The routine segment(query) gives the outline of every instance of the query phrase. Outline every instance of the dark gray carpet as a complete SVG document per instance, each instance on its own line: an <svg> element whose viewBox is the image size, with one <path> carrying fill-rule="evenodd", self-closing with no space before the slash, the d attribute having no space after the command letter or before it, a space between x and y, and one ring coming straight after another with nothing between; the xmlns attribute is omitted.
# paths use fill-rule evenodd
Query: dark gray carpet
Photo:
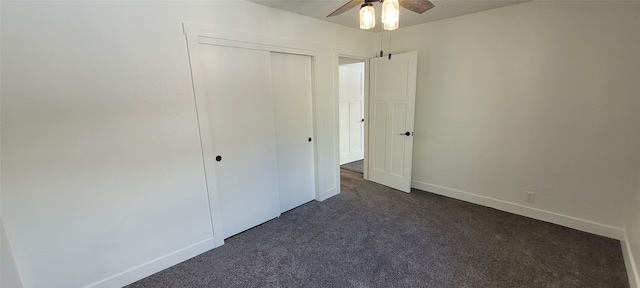
<svg viewBox="0 0 640 288"><path fill-rule="evenodd" d="M278 218L226 240L225 245L139 281L128 287L629 287L619 241L598 236L417 190L408 195L370 182L364 182L322 203L314 201L285 213Z"/></svg>
<svg viewBox="0 0 640 288"><path fill-rule="evenodd" d="M346 163L340 166L340 168L345 169L356 172L363 173L363 160L357 160L359 161L349 162L351 163Z"/></svg>

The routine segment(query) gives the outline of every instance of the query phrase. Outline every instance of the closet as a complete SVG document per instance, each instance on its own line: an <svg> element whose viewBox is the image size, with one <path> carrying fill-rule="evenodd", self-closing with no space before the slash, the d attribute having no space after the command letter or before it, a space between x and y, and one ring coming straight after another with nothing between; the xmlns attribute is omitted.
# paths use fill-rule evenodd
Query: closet
<svg viewBox="0 0 640 288"><path fill-rule="evenodd" d="M264 45L220 45L199 41L196 47L190 47L191 60L200 128L202 136L203 150L211 153L204 153L205 161L206 173L213 174L214 181L208 181L209 196L218 198L211 207L212 223L220 225L224 239L279 216L281 213L315 199L315 178L312 100L313 56L275 51Z"/></svg>

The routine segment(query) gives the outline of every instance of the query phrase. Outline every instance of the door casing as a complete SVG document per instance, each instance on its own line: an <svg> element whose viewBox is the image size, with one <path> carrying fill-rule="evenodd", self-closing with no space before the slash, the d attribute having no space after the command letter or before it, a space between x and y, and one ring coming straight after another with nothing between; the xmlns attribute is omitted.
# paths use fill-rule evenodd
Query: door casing
<svg viewBox="0 0 640 288"><path fill-rule="evenodd" d="M335 111L339 111L339 88L337 84L339 81L339 73L340 57L356 59L364 62L365 83L364 88L364 101L365 105L364 114L364 149L365 153L363 162L364 168L363 178L368 180L368 161L366 153L368 150L368 123L369 115L368 117L369 85L369 59L372 57L370 52L346 49L334 48L333 58L334 84L334 95ZM336 113L335 118L336 127L335 142L336 147L340 147L339 122L339 113ZM339 181L340 177L339 167L340 159L340 149L336 149L335 157L337 166L335 178ZM341 185L337 185L339 190Z"/></svg>

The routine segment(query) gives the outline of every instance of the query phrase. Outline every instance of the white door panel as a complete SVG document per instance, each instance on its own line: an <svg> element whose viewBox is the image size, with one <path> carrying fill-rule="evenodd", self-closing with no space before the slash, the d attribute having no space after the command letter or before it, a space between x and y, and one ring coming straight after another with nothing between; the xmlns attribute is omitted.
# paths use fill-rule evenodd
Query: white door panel
<svg viewBox="0 0 640 288"><path fill-rule="evenodd" d="M387 135L387 103L372 103L373 109L370 114L372 120L370 134L373 141L370 141L370 150L372 154L370 161L370 167L373 167L373 170L380 173L385 173L386 169L387 156L386 149L388 136Z"/></svg>
<svg viewBox="0 0 640 288"><path fill-rule="evenodd" d="M390 173L392 176L403 177L405 176L404 169L406 148L408 143L406 142L410 142L411 137L402 137L404 135L399 135L400 137L396 137L392 137L392 148L390 157L391 161L391 166ZM393 104L392 109L392 114L393 118L391 122L392 127L391 131L401 131L408 131L413 129L408 129L406 121L407 113L407 104Z"/></svg>
<svg viewBox="0 0 640 288"><path fill-rule="evenodd" d="M350 135L350 151L358 152L358 155L362 155L363 146L362 131L363 124L362 119L363 119L362 110L363 101L351 101L349 109L350 111L350 131L354 131Z"/></svg>
<svg viewBox="0 0 640 288"><path fill-rule="evenodd" d="M306 56L271 52L271 60L272 84L275 107L275 118L277 149L277 157L280 191L280 211L284 212L315 199L315 192L313 141L312 98L312 57Z"/></svg>
<svg viewBox="0 0 640 288"><path fill-rule="evenodd" d="M413 139L417 66L417 52L410 52L401 54L394 54L391 59L383 57L370 60L370 104L369 163L369 180L406 192L410 192Z"/></svg>
<svg viewBox="0 0 640 288"><path fill-rule="evenodd" d="M350 123L351 119L350 113L351 111L350 107L351 105L350 101L340 101L339 106L339 118L340 156L340 165L347 163L344 158L349 155L350 151L350 142L349 140L351 136L350 131L351 131L351 127Z"/></svg>
<svg viewBox="0 0 640 288"><path fill-rule="evenodd" d="M278 185L276 142L273 98L271 92L271 73L270 52L264 51L209 45L200 45L201 66L214 154L222 157L221 161L215 163L216 178L222 219L223 236L226 238L279 216L280 211Z"/></svg>
<svg viewBox="0 0 640 288"><path fill-rule="evenodd" d="M339 66L339 96L340 102L339 106L340 136L340 165L363 159L364 153L364 63L355 63L353 64L343 65Z"/></svg>

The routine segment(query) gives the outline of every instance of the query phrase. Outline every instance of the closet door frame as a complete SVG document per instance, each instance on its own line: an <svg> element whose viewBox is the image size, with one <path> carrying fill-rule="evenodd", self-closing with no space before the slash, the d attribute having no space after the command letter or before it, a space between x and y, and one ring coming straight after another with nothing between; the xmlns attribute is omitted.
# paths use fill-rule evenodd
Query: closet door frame
<svg viewBox="0 0 640 288"><path fill-rule="evenodd" d="M269 36L187 23L183 23L183 31L186 37L197 116L200 134L201 149L203 160L204 171L209 200L210 215L214 242L216 248L224 244L224 235L221 221L220 204L215 169L215 155L213 149L210 125L205 92L202 76L201 59L198 46L203 44L259 50L307 56L311 56L312 74L312 100L313 138L317 140L316 109L316 94L315 77L317 67L315 63L317 47L312 44ZM318 187L318 161L317 141L313 141L315 192L316 200L322 200Z"/></svg>

